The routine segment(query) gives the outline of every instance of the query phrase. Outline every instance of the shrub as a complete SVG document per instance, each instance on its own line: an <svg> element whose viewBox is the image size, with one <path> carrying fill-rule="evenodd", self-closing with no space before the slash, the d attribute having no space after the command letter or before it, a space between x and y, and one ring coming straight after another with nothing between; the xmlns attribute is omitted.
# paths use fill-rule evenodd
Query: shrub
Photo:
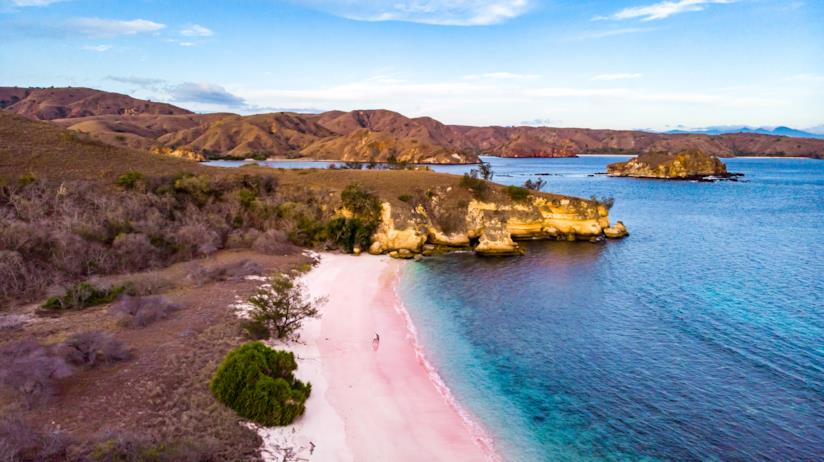
<svg viewBox="0 0 824 462"><path fill-rule="evenodd" d="M39 431L33 428L19 415L5 415L0 421L0 461L5 462L30 461L56 461L69 460L68 453L72 441L65 432L57 431Z"/></svg>
<svg viewBox="0 0 824 462"><path fill-rule="evenodd" d="M245 319L241 321L240 326L243 333L252 340L266 340L272 337L268 325L257 319Z"/></svg>
<svg viewBox="0 0 824 462"><path fill-rule="evenodd" d="M144 437L116 434L108 434L93 444L89 452L87 460L98 462L205 462L215 460L212 456L213 448L203 442L196 444L189 442L160 442Z"/></svg>
<svg viewBox="0 0 824 462"><path fill-rule="evenodd" d="M150 240L145 234L139 233L132 233L124 234L122 233L117 235L112 244L112 250L117 259L120 268L130 271L135 271L144 269L154 265L156 261L157 248L151 244Z"/></svg>
<svg viewBox="0 0 824 462"><path fill-rule="evenodd" d="M45 309L59 311L84 308L112 302L121 294L126 290L125 286L119 286L106 289L98 288L88 283L80 283L68 289L64 295L51 297L41 306Z"/></svg>
<svg viewBox="0 0 824 462"><path fill-rule="evenodd" d="M199 286L216 281L235 280L241 279L250 275L259 275L263 273L263 268L258 264L244 258L243 260L206 267L196 263L191 265L186 278Z"/></svg>
<svg viewBox="0 0 824 462"><path fill-rule="evenodd" d="M250 318L263 324L279 339L287 339L294 336L304 319L319 316L318 306L325 303L325 299L308 299L305 294L306 289L303 284L297 283L287 276L281 274L272 277L269 284L262 285L256 294L249 299L249 303L253 306Z"/></svg>
<svg viewBox="0 0 824 462"><path fill-rule="evenodd" d="M33 339L24 340L7 344L0 348L0 386L18 395L26 406L30 408L52 397L56 392L56 381L71 375L71 369L64 359L54 355L46 348Z"/></svg>
<svg viewBox="0 0 824 462"><path fill-rule="evenodd" d="M374 220L367 221L357 218L348 218L340 217L334 219L329 222L326 228L326 234L329 240L342 248L349 253L353 252L355 247L362 249L368 248L371 242L371 238L378 226L378 222Z"/></svg>
<svg viewBox="0 0 824 462"><path fill-rule="evenodd" d="M494 175L492 168L490 163L485 162L481 162L478 167L478 173L481 178L488 181L493 179Z"/></svg>
<svg viewBox="0 0 824 462"><path fill-rule="evenodd" d="M407 194L403 194L403 195L398 196L398 200L403 201L401 202L409 203L411 202L413 198L412 196Z"/></svg>
<svg viewBox="0 0 824 462"><path fill-rule="evenodd" d="M115 182L115 184L129 190L133 189L142 181L144 177L142 173L134 171L130 171L120 176L119 176Z"/></svg>
<svg viewBox="0 0 824 462"><path fill-rule="evenodd" d="M354 183L347 186L341 193L341 198L343 205L355 215L360 216L366 219L375 219L379 218L382 208L380 199L373 193L364 189L358 183Z"/></svg>
<svg viewBox="0 0 824 462"><path fill-rule="evenodd" d="M529 195L529 190L521 187L513 186L507 186L505 190L506 192L513 201L522 201L526 199Z"/></svg>
<svg viewBox="0 0 824 462"><path fill-rule="evenodd" d="M294 251L294 247L290 244L286 235L280 230L271 229L257 236L257 237L252 244L252 248L258 252L270 255L284 255L292 253Z"/></svg>
<svg viewBox="0 0 824 462"><path fill-rule="evenodd" d="M118 319L118 323L124 327L135 328L145 327L157 321L170 317L172 313L180 308L178 305L170 303L165 297L159 296L138 297L132 296L126 296L121 298L111 306L110 313Z"/></svg>
<svg viewBox="0 0 824 462"><path fill-rule="evenodd" d="M293 373L297 368L293 353L273 350L258 342L253 342L244 345L230 352L219 366L211 382L210 386L215 398L242 416L264 426L288 425L304 412L304 404L311 391L311 384L296 380Z"/></svg>
<svg viewBox="0 0 824 462"><path fill-rule="evenodd" d="M69 363L76 366L93 368L103 364L108 364L119 361L130 359L131 354L123 344L109 333L98 331L88 331L72 335L58 347L62 357Z"/></svg>
<svg viewBox="0 0 824 462"><path fill-rule="evenodd" d="M485 196L489 189L489 186L487 182L477 177L477 174L473 176L470 172L469 174L464 174L460 181L460 186L469 190L473 193L473 196L479 199L485 197Z"/></svg>
<svg viewBox="0 0 824 462"><path fill-rule="evenodd" d="M590 197L592 198L590 199L597 203L604 206L609 210L614 206L615 201L614 197L610 196L604 196L600 198L595 197L594 195Z"/></svg>
<svg viewBox="0 0 824 462"><path fill-rule="evenodd" d="M538 178L534 180L532 179L528 179L524 182L523 187L529 190L537 191L541 191L547 184L546 179Z"/></svg>

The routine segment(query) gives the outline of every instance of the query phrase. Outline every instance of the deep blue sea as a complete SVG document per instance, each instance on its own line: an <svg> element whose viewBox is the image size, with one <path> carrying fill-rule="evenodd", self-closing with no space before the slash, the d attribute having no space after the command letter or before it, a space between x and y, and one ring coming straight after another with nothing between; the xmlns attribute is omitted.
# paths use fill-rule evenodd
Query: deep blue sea
<svg viewBox="0 0 824 462"><path fill-rule="evenodd" d="M431 361L461 403L490 431L502 455L513 461L692 461L824 461L824 161L797 159L725 159L731 171L746 173L743 182L675 182L590 176L618 157L582 157L573 159L490 159L499 182L518 185L535 173L549 173L547 191L580 196L612 196L617 200L610 217L624 221L632 235L624 240L603 242L538 242L526 244L527 255L516 258L480 258L470 254L444 255L405 265L399 289ZM460 173L468 168L456 166L436 169Z"/></svg>

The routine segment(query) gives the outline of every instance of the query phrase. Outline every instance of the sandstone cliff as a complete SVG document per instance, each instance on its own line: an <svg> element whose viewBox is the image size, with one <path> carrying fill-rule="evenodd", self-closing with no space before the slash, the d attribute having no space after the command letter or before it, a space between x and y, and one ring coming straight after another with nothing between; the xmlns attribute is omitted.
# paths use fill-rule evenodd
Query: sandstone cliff
<svg viewBox="0 0 824 462"><path fill-rule="evenodd" d="M468 201L454 200L454 195L461 193L450 187L422 198L408 210L400 210L388 202L383 202L381 221L368 250L373 254L387 253L394 257L410 257L416 254L429 254L453 250L470 249L481 255L518 255L523 253L519 240L599 240L605 237L620 238L629 234L621 221L614 226L610 224L607 206L595 201L571 197L536 193L529 195L525 200L514 201L498 190L493 190L482 199L474 198Z"/></svg>
<svg viewBox="0 0 824 462"><path fill-rule="evenodd" d="M625 162L609 164L607 172L609 176L616 176L665 179L699 179L707 177L719 177L723 178L733 176L727 172L726 165L716 157L697 150L687 150L674 153L648 153L642 154Z"/></svg>

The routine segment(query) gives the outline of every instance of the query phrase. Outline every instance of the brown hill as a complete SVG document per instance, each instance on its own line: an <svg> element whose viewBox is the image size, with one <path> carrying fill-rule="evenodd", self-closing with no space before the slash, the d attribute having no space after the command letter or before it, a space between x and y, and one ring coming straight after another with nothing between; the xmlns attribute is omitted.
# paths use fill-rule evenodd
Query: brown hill
<svg viewBox="0 0 824 462"><path fill-rule="evenodd" d="M141 151L112 146L80 133L65 130L52 123L31 120L20 116L0 111L0 177L11 178L18 178L22 175L32 175L36 178L43 179L69 180L113 178L129 170L137 170L150 174L162 175L180 171L197 172L207 168L196 163L164 156L150 155Z"/></svg>
<svg viewBox="0 0 824 462"><path fill-rule="evenodd" d="M87 133L107 143L135 149L194 153L208 157L276 157L381 161L393 158L410 162L433 163L474 163L483 154L504 157L567 157L585 153L632 154L648 152L673 152L696 149L717 157L750 156L796 156L824 158L824 140L797 138L746 133L717 135L689 134L661 134L641 131L538 127L480 127L447 125L428 117L410 118L389 110L331 111L319 114L304 114L284 112L246 116L231 114L196 115L175 106L138 100L122 95L81 88L32 89L8 87L0 89L0 107L31 118L52 120L70 129Z"/></svg>
<svg viewBox="0 0 824 462"><path fill-rule="evenodd" d="M150 114L158 115L191 114L190 111L165 103L158 103L136 99L126 95L85 88L34 88L0 87L0 109L4 109L26 117L43 120L80 117L109 114L116 115Z"/></svg>

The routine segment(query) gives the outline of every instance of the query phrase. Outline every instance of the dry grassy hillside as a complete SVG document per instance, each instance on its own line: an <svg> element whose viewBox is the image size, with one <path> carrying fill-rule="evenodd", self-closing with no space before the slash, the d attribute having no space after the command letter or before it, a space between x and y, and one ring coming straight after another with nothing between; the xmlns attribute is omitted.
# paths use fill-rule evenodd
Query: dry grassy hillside
<svg viewBox="0 0 824 462"><path fill-rule="evenodd" d="M125 95L86 88L34 88L0 87L0 108L26 117L44 120L109 114L120 115L147 114L159 115L190 114L192 112L169 104L140 100Z"/></svg>

